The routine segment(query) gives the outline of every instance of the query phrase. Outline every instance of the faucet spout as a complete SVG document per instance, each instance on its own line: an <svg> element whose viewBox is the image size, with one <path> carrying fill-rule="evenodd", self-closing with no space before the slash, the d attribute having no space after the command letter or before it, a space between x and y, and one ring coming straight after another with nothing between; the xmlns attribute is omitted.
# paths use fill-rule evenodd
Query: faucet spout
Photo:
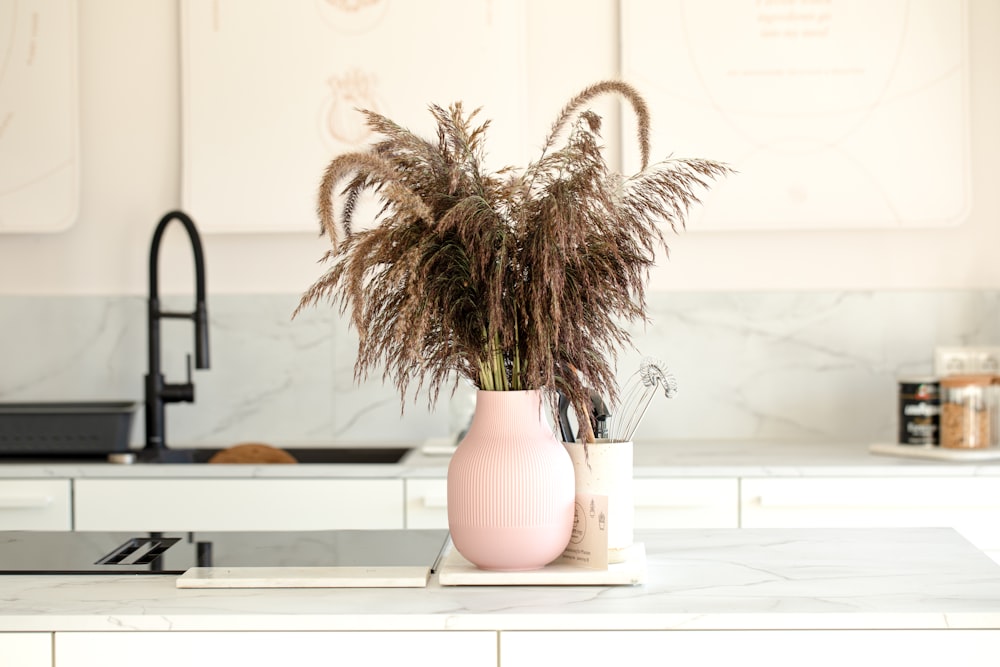
<svg viewBox="0 0 1000 667"><path fill-rule="evenodd" d="M158 458L166 448L165 425L165 404L169 402L194 402L194 386L191 381L189 364L187 383L167 383L161 371L161 354L160 323L162 319L190 319L194 324L195 367L199 369L209 369L208 320L205 293L205 279L204 258L200 236L191 218L181 211L174 211L167 214L159 221L152 239L149 261L148 331L148 373L145 378L145 409L146 439L143 458ZM175 220L179 221L187 231L193 252L195 275L195 304L192 312L171 312L160 309L158 279L159 249L163 235L168 225Z"/></svg>

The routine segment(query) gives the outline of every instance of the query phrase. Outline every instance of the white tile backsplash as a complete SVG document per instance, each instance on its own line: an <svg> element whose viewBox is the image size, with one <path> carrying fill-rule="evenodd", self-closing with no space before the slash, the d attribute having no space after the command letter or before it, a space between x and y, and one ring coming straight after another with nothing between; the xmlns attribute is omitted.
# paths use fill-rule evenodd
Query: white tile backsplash
<svg viewBox="0 0 1000 667"><path fill-rule="evenodd" d="M1000 343L1000 293L970 290L904 292L656 292L648 295L650 324L632 329L636 350L623 352L618 365L623 382L645 354L660 358L677 377L681 390L670 402L657 395L636 439L738 439L872 442L895 439L896 377L931 373L935 345ZM340 443L415 442L452 433L469 417L471 390L463 384L454 398L443 391L436 410L429 413L425 394L407 400L404 413L395 390L375 376L356 383L353 376L356 337L334 307L313 308L290 320L299 295L218 295L209 297L211 369L194 372L196 403L167 406L167 439L170 444L225 446L251 440L291 446ZM0 401L108 400L131 399L141 403L146 362L146 298L119 296L1 297L0 305ZM192 351L193 331L188 321L163 322L163 367L169 382L185 380L185 355ZM190 297L164 298L168 309L189 310ZM144 438L141 409L131 439L137 444Z"/></svg>

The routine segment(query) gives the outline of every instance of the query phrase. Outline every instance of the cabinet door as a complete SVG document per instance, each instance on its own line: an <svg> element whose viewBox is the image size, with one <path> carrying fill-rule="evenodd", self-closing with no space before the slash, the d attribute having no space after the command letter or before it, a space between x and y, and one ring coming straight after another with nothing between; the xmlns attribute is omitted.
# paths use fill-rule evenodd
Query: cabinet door
<svg viewBox="0 0 1000 667"><path fill-rule="evenodd" d="M635 529L684 528L738 528L738 480L734 478L635 478L634 483Z"/></svg>
<svg viewBox="0 0 1000 667"><path fill-rule="evenodd" d="M743 479L741 486L741 526L747 527L953 527L981 549L1000 549L1000 479L980 477L866 478L849 478Z"/></svg>
<svg viewBox="0 0 1000 667"><path fill-rule="evenodd" d="M555 664L577 667L652 664L716 667L720 665L738 665L742 667L841 667L845 665L904 665L908 667L941 667L946 664L967 667L996 666L1000 642L1000 630L930 630L724 631L684 631L500 632L500 667L551 667Z"/></svg>
<svg viewBox="0 0 1000 667"><path fill-rule="evenodd" d="M448 528L447 508L447 479L407 479L406 484L406 528L423 529Z"/></svg>
<svg viewBox="0 0 1000 667"><path fill-rule="evenodd" d="M0 664L4 667L52 667L53 663L52 652L52 633L1 633L0 638Z"/></svg>
<svg viewBox="0 0 1000 667"><path fill-rule="evenodd" d="M273 667L287 665L306 667L330 667L348 665L403 665L410 667L497 667L497 641L495 632L455 632L124 632L102 633L57 633L55 640L55 667L137 667L218 667L222 665L237 665L241 667Z"/></svg>
<svg viewBox="0 0 1000 667"><path fill-rule="evenodd" d="M359 529L403 528L403 481L397 479L81 479L75 482L74 504L77 530L141 531L176 531L221 530L245 531Z"/></svg>
<svg viewBox="0 0 1000 667"><path fill-rule="evenodd" d="M0 530L26 530L67 531L72 530L71 507L70 497L71 480L0 480Z"/></svg>

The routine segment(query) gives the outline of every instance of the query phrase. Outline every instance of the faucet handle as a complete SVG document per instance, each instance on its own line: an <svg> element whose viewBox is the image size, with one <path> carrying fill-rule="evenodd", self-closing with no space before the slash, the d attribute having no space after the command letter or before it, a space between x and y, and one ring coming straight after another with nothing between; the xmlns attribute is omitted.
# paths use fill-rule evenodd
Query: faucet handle
<svg viewBox="0 0 1000 667"><path fill-rule="evenodd" d="M192 380L192 363L191 354L186 354L186 367L187 381L184 383L164 383L160 390L160 397L163 402L194 402L194 386Z"/></svg>

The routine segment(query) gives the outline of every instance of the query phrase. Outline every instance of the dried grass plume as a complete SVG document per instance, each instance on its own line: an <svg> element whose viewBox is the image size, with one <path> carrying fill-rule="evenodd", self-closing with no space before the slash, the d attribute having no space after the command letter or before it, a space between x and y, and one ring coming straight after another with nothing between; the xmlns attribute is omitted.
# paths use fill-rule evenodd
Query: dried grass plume
<svg viewBox="0 0 1000 667"><path fill-rule="evenodd" d="M658 247L666 248L663 230L681 228L698 191L731 171L725 164L709 160L672 158L649 166L649 112L643 97L627 82L607 81L588 86L563 107L543 144L540 156L525 168L486 172L482 160L489 121L478 121L478 110L467 113L460 102L447 107L429 106L438 128L435 140L422 139L380 114L364 110L369 127L382 138L367 150L340 155L328 164L320 184L318 212L323 232L332 242L326 273L304 293L296 312L327 299L348 314L360 337L355 376L360 380L379 367L405 400L410 388L427 389L432 407L442 387L466 377L482 390L559 389L582 414L587 414L591 388L605 396L616 396L615 367L618 351L631 342L625 324L646 319L645 286ZM586 108L591 100L606 93L624 98L637 117L642 170L628 177L612 172L604 161L600 139L601 118ZM356 232L352 220L364 192L374 194L382 203L374 226Z"/></svg>

